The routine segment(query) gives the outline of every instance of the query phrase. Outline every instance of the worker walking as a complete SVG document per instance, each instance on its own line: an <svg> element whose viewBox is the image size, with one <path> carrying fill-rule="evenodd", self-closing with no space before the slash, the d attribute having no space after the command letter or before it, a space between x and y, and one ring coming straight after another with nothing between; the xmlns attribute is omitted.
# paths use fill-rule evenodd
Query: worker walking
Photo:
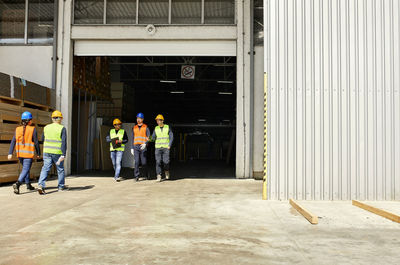
<svg viewBox="0 0 400 265"><path fill-rule="evenodd" d="M159 114L156 119L158 125L155 129L152 135L152 139L155 140L155 151L156 167L157 181L162 181L162 174L163 168L165 171L165 178L168 180L170 177L169 169L170 157L170 148L173 142L173 134L169 126L164 123L164 119L163 115Z"/></svg>
<svg viewBox="0 0 400 265"><path fill-rule="evenodd" d="M26 183L27 190L35 190L35 188L31 185L30 180L30 171L32 164L35 152L36 150L37 158L41 157L40 156L40 146L38 140L36 128L32 124L32 114L27 111L22 113L21 120L21 126L17 127L10 146L8 156L8 160L11 160L15 148L17 157L22 165L22 169L17 182L13 185L14 193L19 194L20 186L24 183Z"/></svg>
<svg viewBox="0 0 400 265"><path fill-rule="evenodd" d="M56 110L51 114L52 122L44 127L43 142L44 140L43 149L43 166L40 175L38 185L38 191L41 195L45 194L45 182L51 169L53 164L55 164L57 169L58 179L58 191L63 191L68 189L65 185L65 177L64 162L66 154L67 144L67 139L66 128L61 124L63 117L61 112Z"/></svg>
<svg viewBox="0 0 400 265"><path fill-rule="evenodd" d="M126 133L123 128L121 130L122 123L119 119L115 118L113 122L114 129L111 129L108 136L106 136L106 141L111 144L110 145L110 150L111 158L114 170L115 171L114 178L117 182L121 181L123 179L120 177L121 165L122 161L123 153L125 149L125 145L128 141L128 138Z"/></svg>
<svg viewBox="0 0 400 265"><path fill-rule="evenodd" d="M147 149L147 145L150 135L150 131L147 125L143 123L144 119L144 113L138 113L136 117L137 117L137 124L133 128L133 145L131 151L132 155L134 155L135 162L135 166L134 170L135 180L138 181L140 174L140 164L144 171L145 178L147 179L148 174L147 167L147 161L146 157Z"/></svg>

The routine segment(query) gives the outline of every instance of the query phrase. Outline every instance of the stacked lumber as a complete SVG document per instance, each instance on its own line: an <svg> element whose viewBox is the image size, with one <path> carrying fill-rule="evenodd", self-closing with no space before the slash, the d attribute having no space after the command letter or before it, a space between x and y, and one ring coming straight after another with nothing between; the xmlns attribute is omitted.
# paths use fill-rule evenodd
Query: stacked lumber
<svg viewBox="0 0 400 265"><path fill-rule="evenodd" d="M78 57L74 57L73 72L74 73L73 80L73 87L75 92L80 91L85 91L101 99L106 100L111 100L110 91L110 81L109 62L107 57Z"/></svg>
<svg viewBox="0 0 400 265"><path fill-rule="evenodd" d="M0 183L17 181L21 168L18 162L18 160L14 152L12 160L7 159L10 143L14 135L16 129L20 124L20 117L23 111L27 111L31 112L33 116L33 125L35 125L38 135L39 140L41 140L44 126L51 122L51 113L52 109L48 106L34 103L33 102L0 96ZM38 158L35 158L30 172L32 180L40 175L42 164L42 157ZM41 150L43 150L43 146L41 142Z"/></svg>

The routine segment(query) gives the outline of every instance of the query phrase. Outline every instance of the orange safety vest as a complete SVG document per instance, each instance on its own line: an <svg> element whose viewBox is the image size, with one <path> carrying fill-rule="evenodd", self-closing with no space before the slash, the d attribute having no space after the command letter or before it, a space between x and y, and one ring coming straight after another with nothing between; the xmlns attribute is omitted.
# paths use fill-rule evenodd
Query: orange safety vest
<svg viewBox="0 0 400 265"><path fill-rule="evenodd" d="M34 158L35 148L35 146L33 140L32 140L35 127L27 125L25 129L25 134L23 134L23 126L20 126L16 128L16 151L17 157L22 158ZM23 141L24 138L24 143Z"/></svg>
<svg viewBox="0 0 400 265"><path fill-rule="evenodd" d="M140 145L146 143L148 140L148 138L146 134L147 130L147 125L145 124L143 124L139 130L139 125L135 125L133 129L134 135L134 145Z"/></svg>

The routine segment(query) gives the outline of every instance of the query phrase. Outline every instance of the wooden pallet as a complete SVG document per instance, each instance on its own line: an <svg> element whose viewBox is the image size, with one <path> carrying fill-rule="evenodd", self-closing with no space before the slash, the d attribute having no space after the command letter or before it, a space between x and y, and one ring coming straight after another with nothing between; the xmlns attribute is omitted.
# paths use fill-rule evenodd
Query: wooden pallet
<svg viewBox="0 0 400 265"><path fill-rule="evenodd" d="M31 112L33 116L33 124L35 125L39 140L41 140L44 126L51 123L51 112L50 114L51 107L27 101L0 96L0 172L0 183L12 182L17 180L21 169L21 167L15 154L15 152L10 162L8 159L8 152L10 144L15 132L16 127L20 126L20 115L25 111ZM39 177L43 162L42 161L42 157L38 158L35 157L31 170L31 178L35 178ZM43 146L41 144L41 150L43 150Z"/></svg>
<svg viewBox="0 0 400 265"><path fill-rule="evenodd" d="M30 101L13 98L8 97L4 96L0 96L0 103L3 103L16 106L25 107L31 109L35 109L44 111L49 112L55 110L49 106L37 103L32 102Z"/></svg>

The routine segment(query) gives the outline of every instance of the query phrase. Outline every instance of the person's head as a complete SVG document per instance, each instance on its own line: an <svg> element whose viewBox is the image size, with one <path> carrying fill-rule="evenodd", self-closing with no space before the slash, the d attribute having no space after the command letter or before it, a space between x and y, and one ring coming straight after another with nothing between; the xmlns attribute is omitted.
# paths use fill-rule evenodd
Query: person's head
<svg viewBox="0 0 400 265"><path fill-rule="evenodd" d="M117 117L115 120L114 118L113 125L116 130L117 130L121 129L122 123Z"/></svg>
<svg viewBox="0 0 400 265"><path fill-rule="evenodd" d="M163 115L159 114L160 115L157 115L156 119L157 125L162 127L164 124L164 119Z"/></svg>
<svg viewBox="0 0 400 265"><path fill-rule="evenodd" d="M137 117L137 124L141 125L142 123L143 125L144 118L144 114L142 113L138 113L136 117Z"/></svg>
<svg viewBox="0 0 400 265"><path fill-rule="evenodd" d="M21 119L21 124L24 126L31 125L32 123L32 119L33 117L31 113L27 111L26 110L23 114L22 112Z"/></svg>
<svg viewBox="0 0 400 265"><path fill-rule="evenodd" d="M56 123L60 124L63 118L62 113L59 111L57 110L53 112L51 116L52 118L53 123Z"/></svg>

